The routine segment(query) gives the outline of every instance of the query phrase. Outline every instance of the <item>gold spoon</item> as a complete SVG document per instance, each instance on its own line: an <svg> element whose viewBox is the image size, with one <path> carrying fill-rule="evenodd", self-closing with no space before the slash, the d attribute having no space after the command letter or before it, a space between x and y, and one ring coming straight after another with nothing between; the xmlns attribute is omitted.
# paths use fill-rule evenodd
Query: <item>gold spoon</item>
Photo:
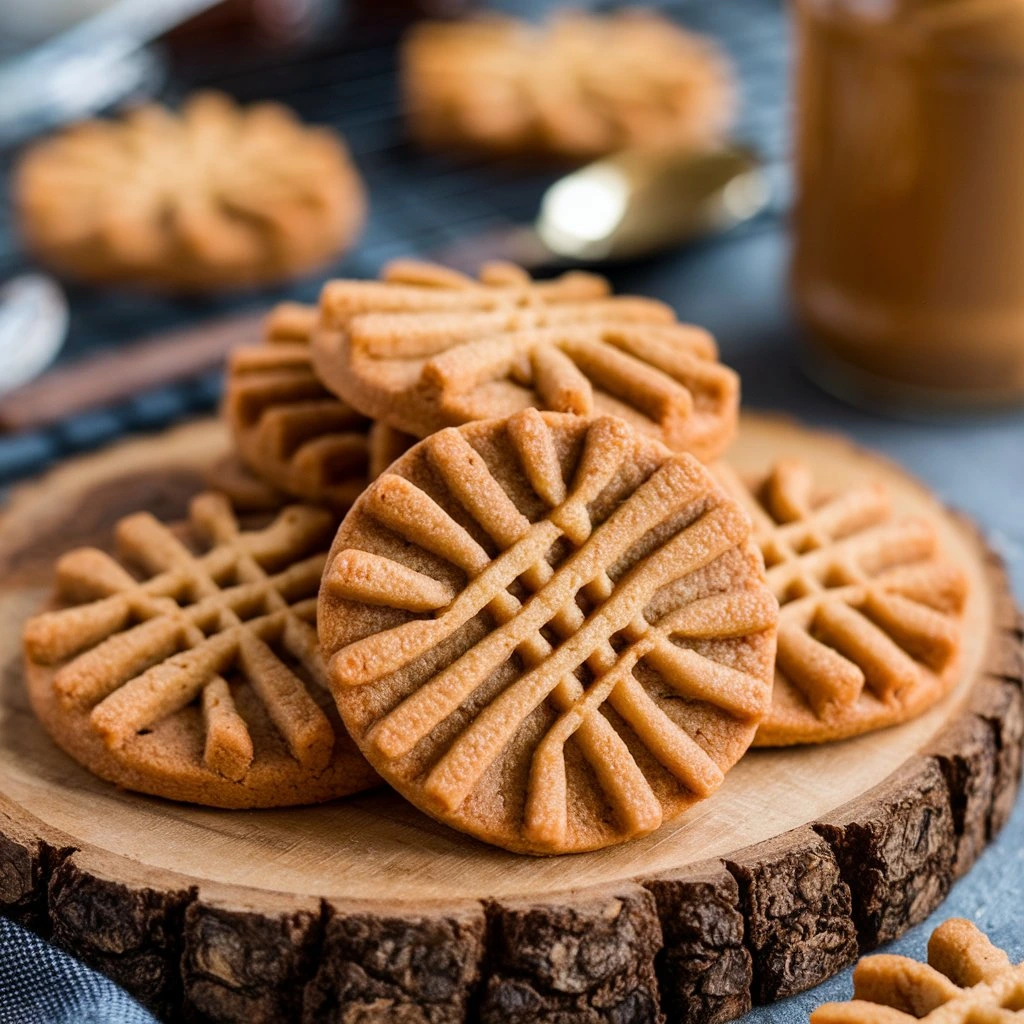
<svg viewBox="0 0 1024 1024"><path fill-rule="evenodd" d="M504 258L531 268L558 262L605 263L641 258L737 226L765 210L772 196L765 170L754 153L746 147L727 145L710 150L630 150L596 161L559 179L545 191L534 225L515 225L459 241L432 257L451 266L473 272L486 259Z"/></svg>

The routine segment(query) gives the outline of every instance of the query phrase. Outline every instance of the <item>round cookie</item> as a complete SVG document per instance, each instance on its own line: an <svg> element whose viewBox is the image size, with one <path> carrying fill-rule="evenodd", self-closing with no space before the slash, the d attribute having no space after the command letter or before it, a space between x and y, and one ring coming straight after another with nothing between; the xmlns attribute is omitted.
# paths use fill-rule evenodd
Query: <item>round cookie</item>
<svg viewBox="0 0 1024 1024"><path fill-rule="evenodd" d="M291 505L261 529L242 529L224 496L210 493L194 499L189 523L172 530L147 513L128 516L116 528L118 559L93 547L75 550L58 561L55 605L27 623L24 635L29 696L36 715L58 745L92 772L125 788L177 800L227 808L270 807L322 802L371 787L379 781L344 731L328 691L315 630L316 594L336 518L324 510Z"/></svg>
<svg viewBox="0 0 1024 1024"><path fill-rule="evenodd" d="M924 712L947 693L957 678L967 580L965 573L942 555L935 526L925 517L897 517L882 484L858 481L839 494L820 493L808 465L785 459L747 486L725 465L715 470L729 491L746 505L754 525L754 538L764 554L768 583L780 603L777 667L771 707L761 724L754 745L775 746L838 740L903 722Z"/></svg>
<svg viewBox="0 0 1024 1024"><path fill-rule="evenodd" d="M193 95L177 113L156 105L144 105L114 120L85 121L29 148L14 173L13 200L20 228L29 247L43 261L65 276L101 283L139 284L162 290L203 292L276 283L313 271L353 244L365 218L364 189L343 141L328 129L304 127L286 107L270 102L241 107L224 94L205 92Z"/></svg>
<svg viewBox="0 0 1024 1024"><path fill-rule="evenodd" d="M417 24L402 46L402 84L408 124L414 137L426 147L483 151L497 155L532 154L575 160L591 159L626 148L653 146L693 147L713 145L726 135L735 110L735 93L730 65L712 40L692 34L652 12L627 11L601 15L582 13L563 14L542 27L511 18L492 17Z"/></svg>
<svg viewBox="0 0 1024 1024"><path fill-rule="evenodd" d="M318 604L318 625L332 689L348 731L380 774L414 804L452 827L513 851L542 855L593 850L649 832L713 792L750 743L769 701L777 614L745 514L697 461L641 436L619 419L576 417L528 410L512 417L445 429L412 448L366 491L347 514L331 549Z"/></svg>
<svg viewBox="0 0 1024 1024"><path fill-rule="evenodd" d="M365 418L322 386L312 367L310 343L317 319L317 308L282 302L268 315L263 345L235 349L228 362L223 415L230 428L238 455L250 470L287 495L344 512L371 481L414 441L386 424Z"/></svg>
<svg viewBox="0 0 1024 1024"><path fill-rule="evenodd" d="M313 343L314 366L323 383L356 409L420 438L447 426L514 414L530 407L582 415L615 415L629 422L635 429L707 462L721 454L736 433L740 384L735 373L718 362L715 342L704 329L676 322L674 312L660 301L630 296L611 296L607 280L588 273L572 272L538 283L520 268L504 262L486 265L478 281L443 267L400 260L386 268L382 281L335 280L325 285L320 302L321 321Z"/></svg>

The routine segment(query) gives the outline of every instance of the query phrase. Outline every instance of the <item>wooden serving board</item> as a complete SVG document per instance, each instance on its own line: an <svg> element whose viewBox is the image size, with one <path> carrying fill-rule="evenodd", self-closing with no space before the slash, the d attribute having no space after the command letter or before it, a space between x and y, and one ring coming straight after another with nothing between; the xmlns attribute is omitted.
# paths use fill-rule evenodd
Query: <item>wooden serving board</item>
<svg viewBox="0 0 1024 1024"><path fill-rule="evenodd" d="M971 574L966 654L959 686L946 701L916 721L860 739L822 747L751 752L714 797L648 837L599 853L543 860L509 854L450 832L384 789L316 808L247 812L206 810L126 793L89 776L53 746L31 717L20 676L20 625L47 594L53 556L80 543L105 543L118 516L144 508L162 517L178 517L228 443L218 424L203 422L72 462L17 493L0 523L0 906L114 978L168 1019L233 1021L456 1022L583 1022L726 1021L750 1008L811 986L928 915L1007 818L1016 793L1024 732L1021 691L1021 624L998 561L970 526L946 510L898 468L843 441L776 419L747 417L731 459L744 471L755 471L781 455L809 458L826 486L863 476L884 478L902 510L939 516L944 544Z"/></svg>

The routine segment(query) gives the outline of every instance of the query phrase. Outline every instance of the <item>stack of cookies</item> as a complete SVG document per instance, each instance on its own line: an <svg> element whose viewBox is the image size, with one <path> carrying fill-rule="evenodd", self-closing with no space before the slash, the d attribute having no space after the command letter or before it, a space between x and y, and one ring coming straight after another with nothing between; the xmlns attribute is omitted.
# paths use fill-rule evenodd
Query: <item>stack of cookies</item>
<svg viewBox="0 0 1024 1024"><path fill-rule="evenodd" d="M220 807L280 806L338 798L385 782L422 810L467 835L521 853L550 854L598 849L650 832L716 790L749 747L833 741L918 715L948 692L957 674L966 577L942 557L933 523L896 516L882 487L858 484L841 493L822 493L807 467L790 461L766 466L759 480L740 479L722 460L737 429L740 385L708 334L651 299L613 295L604 279L576 271L542 283L507 263L487 266L476 279L433 265L401 260L376 281L331 281L315 309L285 304L270 314L262 343L237 351L229 366L224 411L239 465L218 470L214 490L195 499L188 523L163 525L144 512L120 523L116 553L75 550L59 562L53 604L27 625L25 640L33 707L56 741L96 774L133 790Z"/></svg>

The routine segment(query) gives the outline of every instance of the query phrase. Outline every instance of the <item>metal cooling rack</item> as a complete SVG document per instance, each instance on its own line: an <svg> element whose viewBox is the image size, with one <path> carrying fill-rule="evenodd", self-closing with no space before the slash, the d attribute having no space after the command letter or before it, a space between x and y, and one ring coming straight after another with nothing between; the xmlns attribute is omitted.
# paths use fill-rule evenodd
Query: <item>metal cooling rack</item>
<svg viewBox="0 0 1024 1024"><path fill-rule="evenodd" d="M171 84L164 98L174 101L195 86L221 87L245 101L273 97L293 107L305 121L332 125L344 134L371 192L371 216L359 247L315 281L246 297L183 301L80 287L71 287L72 326L64 358L256 304L266 305L285 297L311 301L324 275L373 275L388 258L411 253L427 254L461 236L532 218L552 175L490 164L460 162L417 152L405 142L399 113L395 49L387 44L358 49L219 69L214 73L195 67ZM654 5L687 26L716 37L732 58L741 83L743 105L736 136L758 148L781 179L788 150L785 109L788 38L781 0L676 0ZM75 417L54 428L0 440L0 482L31 474L72 453L102 445L128 432L159 429L177 419L213 408L220 394L220 375L215 374L143 395L119 407ZM16 240L6 199L8 164L0 165L0 281L29 266Z"/></svg>

